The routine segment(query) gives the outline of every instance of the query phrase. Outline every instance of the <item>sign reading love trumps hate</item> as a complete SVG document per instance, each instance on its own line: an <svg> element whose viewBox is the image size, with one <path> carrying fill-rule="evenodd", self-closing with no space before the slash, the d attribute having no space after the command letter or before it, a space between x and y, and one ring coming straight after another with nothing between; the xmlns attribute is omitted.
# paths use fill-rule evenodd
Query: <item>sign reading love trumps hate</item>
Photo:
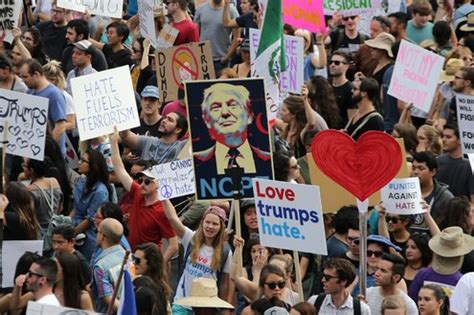
<svg viewBox="0 0 474 315"><path fill-rule="evenodd" d="M381 189L381 198L387 213L406 215L416 214L424 212L421 206L421 202L422 198L421 193L419 180L416 176L411 178L398 178L394 179L387 185Z"/></svg>
<svg viewBox="0 0 474 315"><path fill-rule="evenodd" d="M23 1L19 0L0 0L0 32L1 40L11 43L13 40L13 35L11 34L11 30L18 25L18 20L19 20L23 4Z"/></svg>
<svg viewBox="0 0 474 315"><path fill-rule="evenodd" d="M121 67L78 77L71 80L71 87L76 109L76 118L80 139L82 141L112 133L116 125L119 131L136 127L140 125L138 112L130 74L128 66Z"/></svg>
<svg viewBox="0 0 474 315"><path fill-rule="evenodd" d="M443 66L444 58L407 41L402 40L400 46L388 92L388 94L405 102L412 103L416 107L423 111L428 112L430 108Z"/></svg>
<svg viewBox="0 0 474 315"><path fill-rule="evenodd" d="M48 99L23 93L20 93L4 89L0 89L0 140L5 138L4 132L7 132L6 139L6 153L21 156L38 160L43 160L44 154L44 149L48 119ZM5 131L5 121L8 121L8 126Z"/></svg>
<svg viewBox="0 0 474 315"><path fill-rule="evenodd" d="M457 114L459 130L462 144L462 150L464 154L474 153L474 97L468 95L458 94L457 93L456 98Z"/></svg>
<svg viewBox="0 0 474 315"><path fill-rule="evenodd" d="M323 213L322 215L319 187L315 186L296 184L260 179L253 179L253 185L255 202L258 220L260 239L262 245L272 247L318 254L327 255L327 250L324 226Z"/></svg>

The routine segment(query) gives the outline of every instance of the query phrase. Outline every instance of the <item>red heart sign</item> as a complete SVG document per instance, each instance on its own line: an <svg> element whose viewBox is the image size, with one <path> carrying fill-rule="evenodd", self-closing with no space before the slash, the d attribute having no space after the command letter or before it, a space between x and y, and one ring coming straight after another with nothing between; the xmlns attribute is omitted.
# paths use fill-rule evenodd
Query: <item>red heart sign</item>
<svg viewBox="0 0 474 315"><path fill-rule="evenodd" d="M312 153L315 163L323 173L355 196L358 200L363 201L390 182L397 174L402 164L402 154L400 146L396 140L389 135L379 131L370 131L365 133L355 142L352 137L343 132L335 130L325 130L318 133L314 138L312 142Z"/></svg>

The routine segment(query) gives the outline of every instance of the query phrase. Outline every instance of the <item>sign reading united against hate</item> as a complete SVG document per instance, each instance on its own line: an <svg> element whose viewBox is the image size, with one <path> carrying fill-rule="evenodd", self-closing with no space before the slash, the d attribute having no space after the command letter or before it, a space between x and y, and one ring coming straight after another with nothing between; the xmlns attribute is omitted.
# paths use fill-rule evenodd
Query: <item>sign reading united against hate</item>
<svg viewBox="0 0 474 315"><path fill-rule="evenodd" d="M462 144L462 150L464 154L474 153L474 97L469 95L457 94L456 96L457 114L459 130Z"/></svg>
<svg viewBox="0 0 474 315"><path fill-rule="evenodd" d="M400 46L388 92L388 94L405 102L411 103L419 109L425 112L429 111L439 79L445 59L441 56L424 49L417 45L402 39Z"/></svg>
<svg viewBox="0 0 474 315"><path fill-rule="evenodd" d="M193 165L191 159L187 159L185 160L179 160L154 166L152 170L156 175L158 182L158 200L165 200L187 195L194 194L195 192L194 177Z"/></svg>
<svg viewBox="0 0 474 315"><path fill-rule="evenodd" d="M80 139L82 141L112 133L115 125L121 131L139 126L140 124L129 68L127 65L121 67L112 69L78 77L71 79L71 85L76 111L76 118Z"/></svg>
<svg viewBox="0 0 474 315"><path fill-rule="evenodd" d="M46 131L48 120L48 99L23 93L20 93L4 89L0 89L0 139L4 139L4 132L7 132L6 138L7 142L4 146L6 149L6 153L21 156L38 160L43 160L46 135ZM8 121L8 126L5 131L5 122Z"/></svg>
<svg viewBox="0 0 474 315"><path fill-rule="evenodd" d="M23 5L23 0L4 0L0 2L0 39L7 42L11 43L13 41L13 37L11 31L14 27L18 26L18 22L20 17L21 10Z"/></svg>
<svg viewBox="0 0 474 315"><path fill-rule="evenodd" d="M404 215L410 215L424 212L421 206L422 199L419 180L416 176L409 178L398 178L394 179L387 185L381 189L381 198L387 213L390 213Z"/></svg>
<svg viewBox="0 0 474 315"><path fill-rule="evenodd" d="M214 79L215 75L213 62L211 45L209 41L185 44L173 47L160 51L156 51L156 66L158 85L160 92L160 101L163 103L176 100L178 96L178 89L184 82L198 80L207 80Z"/></svg>
<svg viewBox="0 0 474 315"><path fill-rule="evenodd" d="M283 99L288 93L300 93L301 87L304 83L304 66L303 62L304 58L304 41L302 37L284 35L284 37L286 60L287 69L280 73L280 93ZM255 60L258 48L258 44L260 39L260 35L261 31L256 29L249 29L250 33L250 47L252 74L255 68L261 66L268 66L266 65L259 65L255 64Z"/></svg>
<svg viewBox="0 0 474 315"><path fill-rule="evenodd" d="M253 185L258 222L260 241L262 245L271 247L317 254L327 255L327 251L323 215L321 209L321 204L319 186L306 185L259 179L253 179Z"/></svg>
<svg viewBox="0 0 474 315"><path fill-rule="evenodd" d="M324 15L332 15L336 12L340 13L345 16L352 15L356 15L367 14L375 11L381 7L383 2L387 3L387 0L323 0Z"/></svg>
<svg viewBox="0 0 474 315"><path fill-rule="evenodd" d="M193 163L195 175L196 194L197 200L231 199L233 195L233 177L235 169L241 169L241 193L243 198L253 198L252 178L260 178L273 179L273 174L269 133L269 129L265 99L265 89L262 77L236 80L215 80L186 82L185 87L193 156Z"/></svg>
<svg viewBox="0 0 474 315"><path fill-rule="evenodd" d="M116 18L121 18L122 16L123 0L58 0L57 5L59 7L80 12L88 11L91 15L95 15L111 17Z"/></svg>
<svg viewBox="0 0 474 315"><path fill-rule="evenodd" d="M326 28L323 10L321 0L317 1L311 0L302 0L298 1L290 0L282 0L282 7L283 19L284 23L289 24L296 28L301 28L306 29L312 32L325 32Z"/></svg>

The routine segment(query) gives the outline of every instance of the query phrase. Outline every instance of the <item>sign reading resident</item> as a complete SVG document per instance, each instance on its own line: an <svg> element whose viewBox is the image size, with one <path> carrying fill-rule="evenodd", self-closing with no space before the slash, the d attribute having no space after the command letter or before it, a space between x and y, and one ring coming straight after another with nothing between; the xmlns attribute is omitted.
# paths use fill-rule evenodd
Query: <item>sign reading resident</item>
<svg viewBox="0 0 474 315"><path fill-rule="evenodd" d="M11 31L14 27L18 26L18 22L20 17L21 10L23 5L23 0L0 0L0 40L10 43L13 41L13 37Z"/></svg>
<svg viewBox="0 0 474 315"><path fill-rule="evenodd" d="M287 69L280 73L280 95L282 99L289 93L300 93L301 87L304 83L304 67L303 63L304 57L304 43L303 38L294 36L285 35L284 38ZM250 33L250 47L252 74L257 66L266 66L268 65L256 65L254 61L255 61L261 31L256 29L249 29Z"/></svg>
<svg viewBox="0 0 474 315"><path fill-rule="evenodd" d="M160 99L161 103L172 101L177 99L177 92L180 85L187 81L202 80L207 80L214 79L215 75L213 62L211 45L209 41L206 42L192 43L172 47L156 53L156 62L158 85L160 92Z"/></svg>
<svg viewBox="0 0 474 315"><path fill-rule="evenodd" d="M321 0L317 1L311 0L302 0L298 1L290 0L283 0L282 2L283 22L291 25L296 28L301 28L306 29L312 32L325 32L326 28L323 10Z"/></svg>
<svg viewBox="0 0 474 315"><path fill-rule="evenodd" d="M253 179L253 186L258 222L260 239L261 245L272 247L299 251L316 254L327 255L327 251L323 215L321 209L321 204L319 188L318 186L296 184L259 179Z"/></svg>
<svg viewBox="0 0 474 315"><path fill-rule="evenodd" d="M381 7L383 0L323 0L324 15L332 15L336 12L338 12L345 16L354 15L358 15L370 13L375 11ZM315 2L320 2L318 1L312 1Z"/></svg>
<svg viewBox="0 0 474 315"><path fill-rule="evenodd" d="M4 89L0 89L0 142L5 138L4 132L7 132L6 139L6 153L17 155L38 160L43 160L44 154L44 149L48 119L48 99L23 93L20 93ZM8 121L8 126L5 131L5 122Z"/></svg>
<svg viewBox="0 0 474 315"><path fill-rule="evenodd" d="M178 160L154 166L152 170L156 175L159 185L158 191L159 195L159 200L165 200L195 193L194 176L193 164L191 159L184 160Z"/></svg>
<svg viewBox="0 0 474 315"><path fill-rule="evenodd" d="M390 213L404 215L410 215L424 212L421 206L422 199L419 181L418 177L413 177L409 178L395 178L387 185L381 189L381 198L387 213Z"/></svg>
<svg viewBox="0 0 474 315"><path fill-rule="evenodd" d="M474 97L472 96L457 94L456 97L457 110L458 122L459 129L462 145L462 150L464 154L474 153Z"/></svg>
<svg viewBox="0 0 474 315"><path fill-rule="evenodd" d="M80 140L82 141L112 133L116 125L119 131L133 128L140 125L136 103L128 65L120 67L74 78L71 81L73 97L75 102L77 127L79 132Z"/></svg>
<svg viewBox="0 0 474 315"><path fill-rule="evenodd" d="M155 24L154 19L154 3L148 0L138 0L138 11L140 32L143 37L148 39L152 45L156 49L157 47L157 40Z"/></svg>
<svg viewBox="0 0 474 315"><path fill-rule="evenodd" d="M122 16L123 0L58 0L58 6L63 8L76 11L83 12L87 10L91 15L95 15L111 17L116 18L121 18Z"/></svg>
<svg viewBox="0 0 474 315"><path fill-rule="evenodd" d="M405 102L412 103L416 107L424 112L428 112L430 108L434 94L438 84L439 78L443 65L445 59L441 56L424 49L417 45L404 40L402 40L396 61L394 70L388 92L388 94Z"/></svg>
<svg viewBox="0 0 474 315"><path fill-rule="evenodd" d="M41 256L43 247L43 240L37 241L2 241L2 257L1 261L2 267L2 288L6 288L13 287L14 283L14 276L17 263L21 256L27 251L31 252L36 253Z"/></svg>

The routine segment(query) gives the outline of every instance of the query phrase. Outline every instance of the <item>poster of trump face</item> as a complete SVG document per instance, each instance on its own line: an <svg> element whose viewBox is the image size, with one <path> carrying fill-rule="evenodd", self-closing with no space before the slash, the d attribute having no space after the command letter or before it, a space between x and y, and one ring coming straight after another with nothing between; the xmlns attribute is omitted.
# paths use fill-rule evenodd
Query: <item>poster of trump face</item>
<svg viewBox="0 0 474 315"><path fill-rule="evenodd" d="M197 200L232 199L234 195L233 180L240 181L240 193L242 198L253 198L252 179L256 177L268 179L273 179L270 138L265 99L264 82L261 78L251 79L196 81L186 83L185 87L192 142L193 159L195 175L196 192Z"/></svg>

